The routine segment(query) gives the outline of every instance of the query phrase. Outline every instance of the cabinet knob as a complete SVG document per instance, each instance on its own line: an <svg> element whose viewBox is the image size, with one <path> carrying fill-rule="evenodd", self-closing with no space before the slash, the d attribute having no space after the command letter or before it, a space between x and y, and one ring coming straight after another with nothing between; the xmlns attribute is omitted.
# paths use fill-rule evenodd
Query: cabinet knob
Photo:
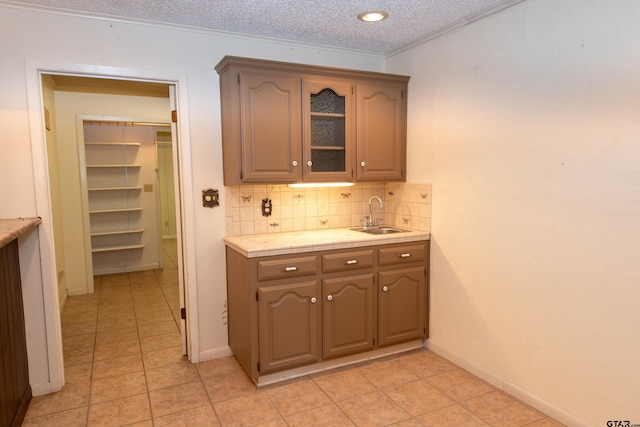
<svg viewBox="0 0 640 427"><path fill-rule="evenodd" d="M296 167L298 164L298 162L294 160L292 163L292 166Z"/></svg>
<svg viewBox="0 0 640 427"><path fill-rule="evenodd" d="M363 167L367 166L366 165L366 164L363 160L361 163L362 168Z"/></svg>
<svg viewBox="0 0 640 427"><path fill-rule="evenodd" d="M328 301L332 301L333 300L333 296L332 295L328 295L327 298Z"/></svg>
<svg viewBox="0 0 640 427"><path fill-rule="evenodd" d="M307 163L307 164L310 168L312 165L312 161L309 160Z"/></svg>
<svg viewBox="0 0 640 427"><path fill-rule="evenodd" d="M389 289L388 286L383 286L382 290L384 291L382 292L388 292Z"/></svg>
<svg viewBox="0 0 640 427"><path fill-rule="evenodd" d="M314 304L317 302L317 299L314 297L312 297L310 301L313 305Z"/></svg>

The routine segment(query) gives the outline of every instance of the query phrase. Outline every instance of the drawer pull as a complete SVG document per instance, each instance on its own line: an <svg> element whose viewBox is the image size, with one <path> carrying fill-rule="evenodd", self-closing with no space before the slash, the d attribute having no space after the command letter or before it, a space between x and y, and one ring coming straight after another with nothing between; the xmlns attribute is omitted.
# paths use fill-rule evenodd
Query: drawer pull
<svg viewBox="0 0 640 427"><path fill-rule="evenodd" d="M407 258L411 256L411 254L409 253L403 253L399 255L402 258Z"/></svg>
<svg viewBox="0 0 640 427"><path fill-rule="evenodd" d="M285 272L290 272L297 271L297 267L293 266L294 267L286 267L282 270Z"/></svg>
<svg viewBox="0 0 640 427"><path fill-rule="evenodd" d="M358 263L358 261L354 259L355 260L348 260L344 263L347 265L353 265Z"/></svg>

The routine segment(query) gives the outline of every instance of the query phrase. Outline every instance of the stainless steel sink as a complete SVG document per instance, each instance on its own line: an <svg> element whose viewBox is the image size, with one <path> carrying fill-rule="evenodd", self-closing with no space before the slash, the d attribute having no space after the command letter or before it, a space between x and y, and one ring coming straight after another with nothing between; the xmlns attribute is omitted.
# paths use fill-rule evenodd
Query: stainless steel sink
<svg viewBox="0 0 640 427"><path fill-rule="evenodd" d="M375 227L361 228L354 228L353 230L375 235L388 234L404 232L407 232L408 230L387 226L373 226Z"/></svg>

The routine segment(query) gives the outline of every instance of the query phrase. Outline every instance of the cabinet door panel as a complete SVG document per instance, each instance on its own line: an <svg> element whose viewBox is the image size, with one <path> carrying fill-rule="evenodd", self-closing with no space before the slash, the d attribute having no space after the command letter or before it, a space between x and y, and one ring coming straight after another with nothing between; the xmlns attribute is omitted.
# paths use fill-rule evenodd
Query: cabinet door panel
<svg viewBox="0 0 640 427"><path fill-rule="evenodd" d="M379 342L380 347L423 337L425 333L426 289L425 267L413 267L396 270L379 272Z"/></svg>
<svg viewBox="0 0 640 427"><path fill-rule="evenodd" d="M258 301L260 372L262 374L290 368L319 361L320 349L320 321L319 286L317 280L289 285L268 286L258 288Z"/></svg>
<svg viewBox="0 0 640 427"><path fill-rule="evenodd" d="M405 156L406 136L406 100L404 96L404 85L387 85L357 84L357 177L358 181L386 180L397 181L405 179L404 171L406 162Z"/></svg>
<svg viewBox="0 0 640 427"><path fill-rule="evenodd" d="M243 72L240 76L241 104L241 117L243 173L243 181L247 183L256 182L295 182L299 180L301 168L301 155L300 98L299 79L293 76L272 74Z"/></svg>
<svg viewBox="0 0 640 427"><path fill-rule="evenodd" d="M326 359L369 350L373 348L373 342L375 327L375 292L374 277L373 273L349 277L323 280L323 358Z"/></svg>
<svg viewBox="0 0 640 427"><path fill-rule="evenodd" d="M303 134L304 151L303 168L303 180L308 181L352 181L353 177L354 123L353 87L350 81L325 79L319 80L303 79L304 117Z"/></svg>

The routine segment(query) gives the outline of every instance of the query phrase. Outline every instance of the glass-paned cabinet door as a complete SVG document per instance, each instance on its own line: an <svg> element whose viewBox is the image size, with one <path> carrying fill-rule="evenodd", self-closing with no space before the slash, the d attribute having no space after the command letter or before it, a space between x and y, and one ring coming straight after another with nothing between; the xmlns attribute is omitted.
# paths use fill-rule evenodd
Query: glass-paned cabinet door
<svg viewBox="0 0 640 427"><path fill-rule="evenodd" d="M304 106L304 142L303 181L353 181L354 123L353 105L354 99L351 83L342 81L317 81L303 80Z"/></svg>

